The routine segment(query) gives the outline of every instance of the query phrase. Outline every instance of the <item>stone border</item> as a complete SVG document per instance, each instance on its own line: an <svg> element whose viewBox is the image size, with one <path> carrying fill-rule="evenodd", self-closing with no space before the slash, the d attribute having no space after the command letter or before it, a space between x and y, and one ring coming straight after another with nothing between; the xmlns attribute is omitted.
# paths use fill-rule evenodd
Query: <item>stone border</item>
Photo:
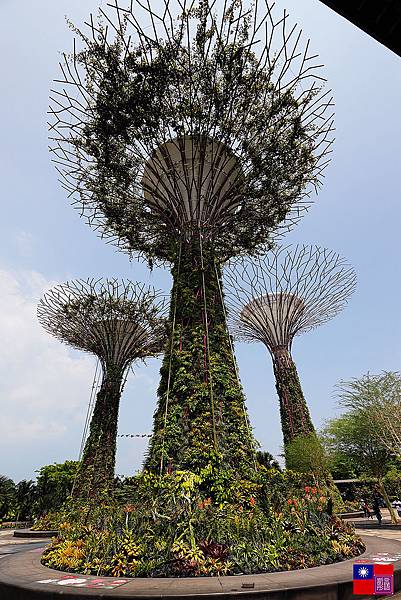
<svg viewBox="0 0 401 600"><path fill-rule="evenodd" d="M400 531L401 533L401 523L395 524L386 522L386 523L382 522L382 524L378 525L377 521L371 523L365 522L351 521L351 524L355 526L356 529L363 530L361 529L370 530L375 530L379 532L383 530L389 531L387 530Z"/></svg>
<svg viewBox="0 0 401 600"><path fill-rule="evenodd" d="M364 515L363 511L356 511L352 512L349 512L339 513L336 515L342 519L349 519L360 518L364 517Z"/></svg>
<svg viewBox="0 0 401 600"><path fill-rule="evenodd" d="M58 535L58 531L56 530L41 531L37 531L30 529L18 529L14 531L14 537L19 538L30 538L34 539L36 538L40 539L45 538L51 538Z"/></svg>
<svg viewBox="0 0 401 600"><path fill-rule="evenodd" d="M92 598L113 598L162 599L175 600L215 598L219 600L238 598L245 600L347 600L353 599L352 588L352 565L355 560L369 560L369 554L384 552L401 554L401 541L367 536L363 538L367 548L366 553L354 559L330 565L295 571L215 578L137 578L113 590L86 590L63 587L52 584L38 584L40 580L55 578L62 573L43 566L40 562L40 556L37 551L27 551L5 557L0 561L0 598L7 600L49 600L59 596L66 600L72 600ZM401 588L401 560L394 563L395 573L395 592ZM93 579L97 577L84 576ZM248 588L253 584L253 589Z"/></svg>

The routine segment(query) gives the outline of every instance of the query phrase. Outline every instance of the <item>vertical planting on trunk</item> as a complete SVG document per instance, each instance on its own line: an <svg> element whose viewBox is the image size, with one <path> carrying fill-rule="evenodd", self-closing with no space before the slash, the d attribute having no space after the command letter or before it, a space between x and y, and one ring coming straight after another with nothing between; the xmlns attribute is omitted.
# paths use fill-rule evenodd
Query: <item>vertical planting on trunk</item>
<svg viewBox="0 0 401 600"><path fill-rule="evenodd" d="M158 391L158 403L154 418L154 432L145 466L155 472L183 469L197 471L211 462L222 460L227 467L235 468L238 474L244 474L253 468L255 445L244 403L244 395L237 378L235 359L232 353L226 322L221 290L221 270L209 245L203 247L200 238L190 243L183 243L173 266L173 286L171 299L170 334L161 370L161 380Z"/></svg>
<svg viewBox="0 0 401 600"><path fill-rule="evenodd" d="M92 497L112 489L114 477L119 406L121 396L123 380L123 374L121 370L115 367L105 366L101 387L98 393L90 426L90 432L84 448L82 459L79 467L73 490L73 497Z"/></svg>
<svg viewBox="0 0 401 600"><path fill-rule="evenodd" d="M273 358L273 365L276 382L276 387L279 398L281 422L284 442L284 446L300 435L306 436L315 432L307 404L305 400L295 364L289 351L284 347L279 347L272 350Z"/></svg>

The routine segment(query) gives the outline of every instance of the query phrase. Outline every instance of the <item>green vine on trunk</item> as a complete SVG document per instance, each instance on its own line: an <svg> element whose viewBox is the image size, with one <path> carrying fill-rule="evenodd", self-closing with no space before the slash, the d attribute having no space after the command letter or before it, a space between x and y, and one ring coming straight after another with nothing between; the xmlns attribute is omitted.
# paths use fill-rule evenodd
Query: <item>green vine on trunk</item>
<svg viewBox="0 0 401 600"><path fill-rule="evenodd" d="M217 460L224 461L243 474L249 472L253 467L255 445L244 406L244 394L237 379L235 366L225 321L225 313L220 293L221 277L220 268L215 269L215 258L212 250L207 246L201 250L199 240L195 240L190 243L185 243L180 260L176 260L173 269L173 284L170 320L172 325L175 316L175 329L170 325L170 336L161 370L161 380L158 392L159 400L154 419L154 432L145 466L155 473L160 467L162 457L163 470L189 469L197 472L208 464ZM207 328L205 311L208 319ZM202 256L204 268L202 273Z"/></svg>
<svg viewBox="0 0 401 600"><path fill-rule="evenodd" d="M288 350L284 348L277 348L274 352L274 370L276 381L276 387L280 402L280 410L282 429L285 446L299 436L306 436L316 433L312 422L307 404L305 400L300 382L295 364Z"/></svg>
<svg viewBox="0 0 401 600"><path fill-rule="evenodd" d="M122 391L123 373L119 368L111 366L105 366L103 380L98 394L90 427L90 432L86 442L82 458L73 487L73 497L92 497L111 490L113 485L114 477L119 406Z"/></svg>

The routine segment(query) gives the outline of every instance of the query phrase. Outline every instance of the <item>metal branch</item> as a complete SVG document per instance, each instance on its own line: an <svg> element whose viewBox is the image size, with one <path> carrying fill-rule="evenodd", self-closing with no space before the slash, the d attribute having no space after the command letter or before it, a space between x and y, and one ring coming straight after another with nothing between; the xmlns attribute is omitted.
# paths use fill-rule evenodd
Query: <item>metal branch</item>
<svg viewBox="0 0 401 600"><path fill-rule="evenodd" d="M281 347L290 351L294 336L323 324L335 316L343 309L356 286L356 275L354 270L344 259L334 252L317 246L288 246L278 248L261 258L233 260L227 266L224 273L226 296L229 313L229 323L233 334L240 340L249 342L262 341L273 355L275 348Z"/></svg>
<svg viewBox="0 0 401 600"><path fill-rule="evenodd" d="M271 236L292 226L303 214L311 202L311 192L320 186L332 142L331 96L324 90L317 56L309 51L309 40L302 49L302 31L295 25L289 25L287 12L276 18L272 3L226 0L218 10L216 2L163 0L162 11L155 12L148 0L133 0L127 9L114 0L101 13L104 25L91 17L87 24L88 34L77 32L82 48L78 51L75 44L71 56L64 55L61 67L62 76L52 95L50 107L51 149L59 166L60 175L73 203L101 235L116 242L121 248L153 259L172 260L171 240L191 239L201 229L205 240L211 240L222 259L270 245Z"/></svg>
<svg viewBox="0 0 401 600"><path fill-rule="evenodd" d="M113 279L76 280L56 286L46 293L38 305L38 319L45 330L60 340L74 347L96 355L100 360L103 367L116 368L123 371L130 367L133 361L144 359L161 353L165 340L165 327L163 318L166 307L165 297L159 292L142 284L120 281Z"/></svg>

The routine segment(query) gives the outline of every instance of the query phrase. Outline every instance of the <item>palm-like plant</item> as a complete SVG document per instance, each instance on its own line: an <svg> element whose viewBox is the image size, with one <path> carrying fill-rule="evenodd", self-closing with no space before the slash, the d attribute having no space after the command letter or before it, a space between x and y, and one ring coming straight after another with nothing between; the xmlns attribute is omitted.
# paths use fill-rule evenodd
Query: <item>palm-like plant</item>
<svg viewBox="0 0 401 600"><path fill-rule="evenodd" d="M34 504L36 497L36 487L34 481L24 479L17 483L15 487L15 515L17 521L22 520L26 520L31 517Z"/></svg>
<svg viewBox="0 0 401 600"><path fill-rule="evenodd" d="M0 475L0 518L6 517L12 508L15 497L15 485L12 479L2 475Z"/></svg>

